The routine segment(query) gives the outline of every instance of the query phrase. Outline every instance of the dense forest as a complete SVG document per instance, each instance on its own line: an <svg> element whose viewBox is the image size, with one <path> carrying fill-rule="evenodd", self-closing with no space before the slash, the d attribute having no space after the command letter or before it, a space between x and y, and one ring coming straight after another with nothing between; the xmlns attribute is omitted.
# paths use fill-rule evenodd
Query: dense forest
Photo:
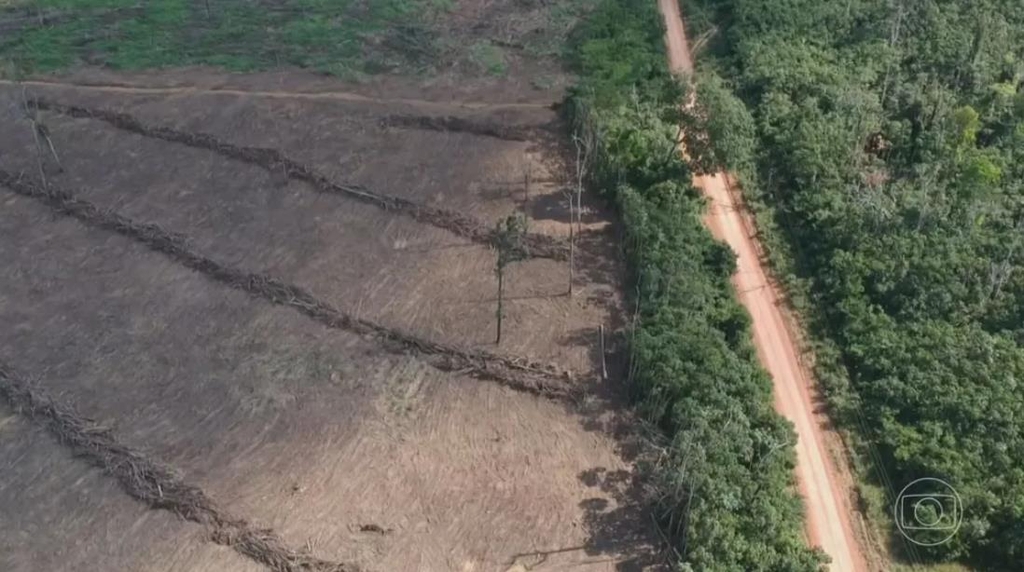
<svg viewBox="0 0 1024 572"><path fill-rule="evenodd" d="M751 204L761 209L760 230L784 279L803 288L804 313L819 341L819 373L838 421L855 437L869 477L892 498L904 484L923 476L950 482L963 498L964 524L952 540L934 547L903 546L904 559L965 562L983 570L1022 570L1024 561L1024 177L1024 2L1009 0L683 0L683 8L699 47L698 104L688 119L710 135L710 145L694 154L700 169L726 167L738 173Z"/></svg>
<svg viewBox="0 0 1024 572"><path fill-rule="evenodd" d="M633 273L636 310L631 337L631 384L639 409L657 431L657 445L664 453L652 469L657 521L673 547L679 570L694 572L816 572L822 569L822 555L806 547L802 529L802 510L793 482L795 435L792 426L774 411L770 378L758 365L751 343L748 316L733 296L729 279L736 265L729 247L715 241L700 221L705 204L691 184L691 171L676 149L681 102L687 100L681 84L668 73L662 19L651 0L601 0L576 36L572 57L580 79L566 107L574 124L576 141L591 149L590 187L617 205L626 231L626 253Z"/></svg>

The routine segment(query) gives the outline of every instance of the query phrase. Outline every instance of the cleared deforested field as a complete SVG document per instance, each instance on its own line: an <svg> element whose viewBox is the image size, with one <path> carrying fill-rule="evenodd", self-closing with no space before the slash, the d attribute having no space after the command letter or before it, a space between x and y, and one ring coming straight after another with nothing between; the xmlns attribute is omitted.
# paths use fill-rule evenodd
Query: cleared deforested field
<svg viewBox="0 0 1024 572"><path fill-rule="evenodd" d="M75 457L75 440L60 441L45 418L7 410L0 435L3 507L16 507L1 541L7 570L34 570L60 544L68 556L54 559L48 569L196 570L307 569L417 570L642 569L658 562L641 505L643 483L632 477L638 439L624 428L617 360L611 359L611 379L601 381L599 327L607 328L611 347L624 321L615 228L601 205L585 205L577 246L575 293L568 297L566 188L573 179L557 114L543 97L520 97L510 105L486 105L508 90L491 87L458 94L475 105L417 101L396 82L388 97L364 88L360 97L315 97L280 93L282 83L305 94L328 93L331 83L304 76L235 76L216 87L202 70L167 74L168 80L97 73L107 88L49 85L1 86L3 133L0 149L0 358L16 381L96 422L82 432L167 467L178 486L202 495L219 511L181 514L155 476L148 497L133 500L111 458ZM489 232L499 218L524 211L538 248L507 271L505 339L495 346L495 253ZM36 139L22 108L33 103L64 169ZM250 541L280 549L280 561L261 561ZM54 490L75 500L56 504Z"/></svg>
<svg viewBox="0 0 1024 572"><path fill-rule="evenodd" d="M125 495L116 483L75 458L46 433L4 406L0 410L0 465L4 478L0 485L0 502L5 508L0 514L0 530L6 531L0 543L0 565L5 570L120 570L163 571L176 570L256 572L265 568L224 547L203 541L203 529L161 511L151 511Z"/></svg>

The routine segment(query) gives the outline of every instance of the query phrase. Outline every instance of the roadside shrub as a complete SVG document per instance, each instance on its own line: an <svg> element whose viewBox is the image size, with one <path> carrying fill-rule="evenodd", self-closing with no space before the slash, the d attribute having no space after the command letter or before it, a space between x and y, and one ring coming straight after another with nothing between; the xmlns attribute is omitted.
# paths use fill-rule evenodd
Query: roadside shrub
<svg viewBox="0 0 1024 572"><path fill-rule="evenodd" d="M802 533L802 508L793 488L795 434L791 426L773 410L771 379L758 365L750 342L749 318L733 296L729 279L736 261L728 247L714 240L700 222L704 202L690 184L691 174L676 148L684 89L667 71L661 18L652 2L641 0L603 0L578 35L576 64L581 76L567 106L577 136L593 145L590 186L614 201L624 222L626 251L635 283L636 320L631 337L631 387L639 412L663 434L666 453L652 478L657 488L656 516L680 557L680 570L753 572L768 571L812 572L822 570L823 555L806 547Z"/></svg>

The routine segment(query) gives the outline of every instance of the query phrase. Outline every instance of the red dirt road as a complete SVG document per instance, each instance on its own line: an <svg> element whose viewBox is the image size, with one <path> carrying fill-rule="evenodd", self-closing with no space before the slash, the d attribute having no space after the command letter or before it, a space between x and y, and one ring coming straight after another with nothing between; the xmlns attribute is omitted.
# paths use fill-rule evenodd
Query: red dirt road
<svg viewBox="0 0 1024 572"><path fill-rule="evenodd" d="M811 377L800 361L795 337L789 328L777 287L768 277L759 255L760 248L755 238L753 221L745 214L741 200L726 174L696 177L694 183L711 202L704 221L715 237L726 242L737 255L738 268L733 280L739 299L751 315L754 341L760 361L773 378L776 409L794 424L798 436L796 477L806 506L806 532L811 544L822 548L832 558L831 571L836 572L863 572L869 569L853 528L853 508L832 459L826 452L826 431L821 424L824 420L816 414L813 396L817 390ZM658 0L667 28L666 40L671 68L675 72L692 72L693 65L677 0Z"/></svg>

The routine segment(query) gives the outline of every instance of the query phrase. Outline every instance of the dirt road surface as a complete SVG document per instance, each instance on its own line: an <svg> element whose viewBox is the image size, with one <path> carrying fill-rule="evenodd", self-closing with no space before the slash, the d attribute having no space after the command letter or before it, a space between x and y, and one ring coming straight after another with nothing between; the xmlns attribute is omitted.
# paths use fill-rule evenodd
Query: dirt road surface
<svg viewBox="0 0 1024 572"><path fill-rule="evenodd" d="M742 202L726 173L696 178L694 182L711 201L704 221L716 238L725 241L737 255L737 271L732 280L740 300L751 314L754 340L760 360L773 379L776 409L794 424L798 436L796 477L806 506L806 532L811 544L822 548L832 559L831 570L835 572L864 571L869 569L854 532L850 494L843 485L833 461L826 452L826 429L822 428L823 419L815 413L814 397L816 390L811 377L800 361L795 337L789 328L777 286L769 280L759 255L760 249L754 235L754 225L742 207ZM659 0L659 6L665 18L667 31L666 41L672 71L691 72L693 65L677 0Z"/></svg>

